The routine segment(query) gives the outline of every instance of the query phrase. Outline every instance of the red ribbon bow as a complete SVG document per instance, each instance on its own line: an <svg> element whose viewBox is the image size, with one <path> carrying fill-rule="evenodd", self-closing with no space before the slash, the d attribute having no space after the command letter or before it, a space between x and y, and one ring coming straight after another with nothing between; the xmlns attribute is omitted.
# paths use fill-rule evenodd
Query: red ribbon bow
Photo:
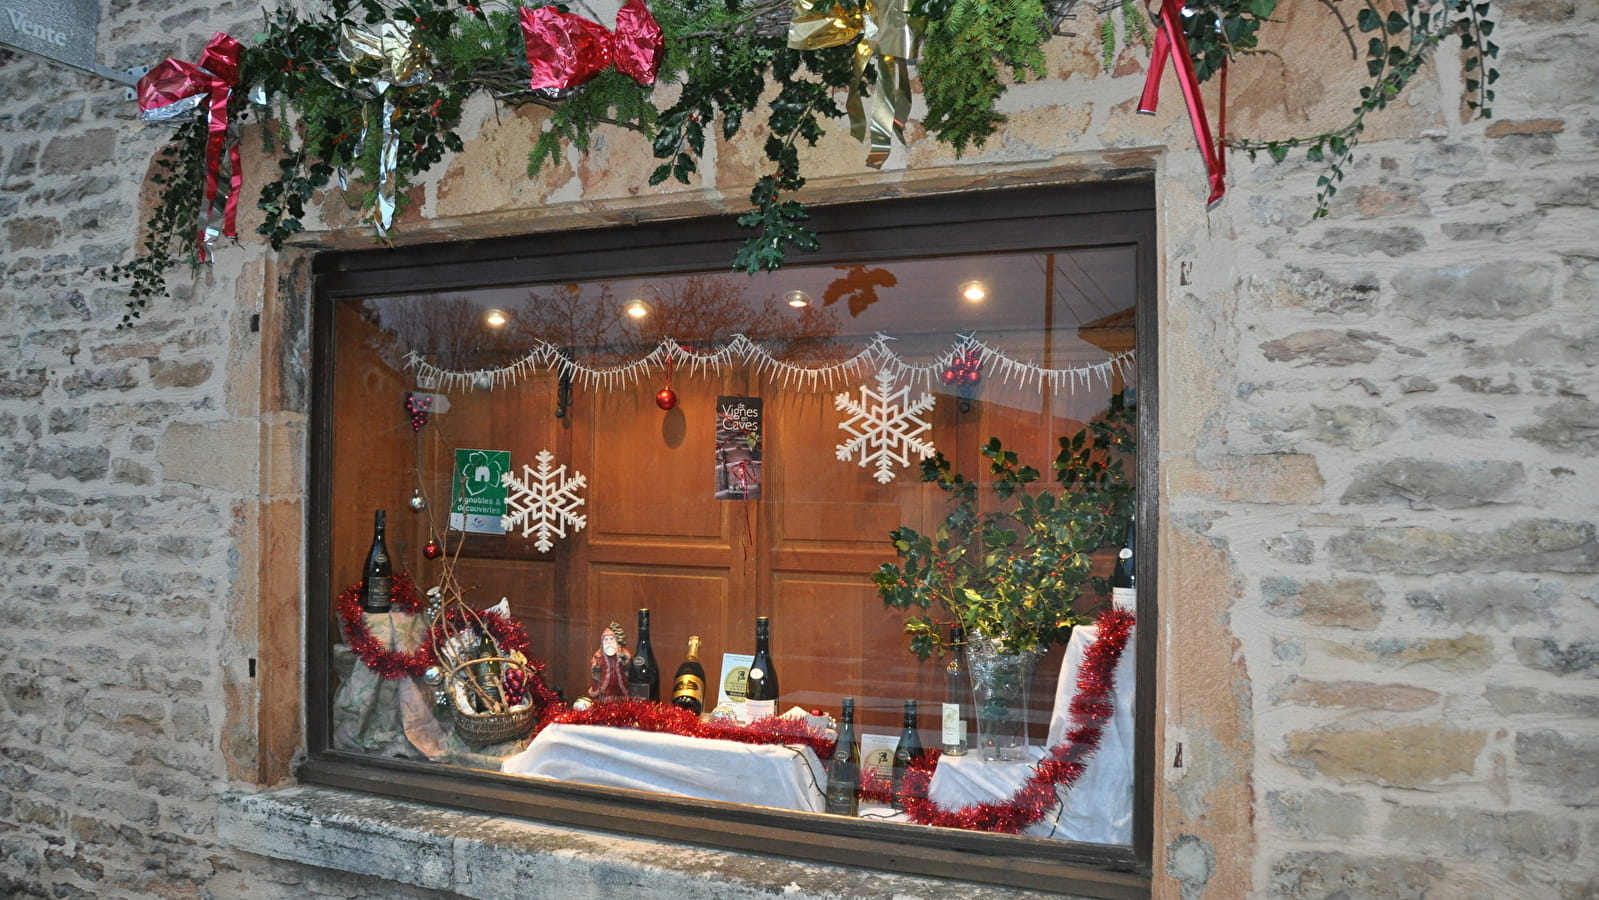
<svg viewBox="0 0 1599 900"><path fill-rule="evenodd" d="M154 67L137 82L137 96L142 118L147 121L169 119L161 111L171 109L181 113L207 99L208 133L205 163L206 178L197 237L199 259L204 262L209 260L206 222L215 199L220 173L220 163L228 125L227 105L233 88L238 84L242 48L239 42L225 33L217 32L205 48L198 64L169 58ZM239 147L235 143L230 149L231 180L224 213L223 235L237 237L236 216L238 195L242 186L242 170ZM192 97L193 103L181 105Z"/></svg>
<svg viewBox="0 0 1599 900"><path fill-rule="evenodd" d="M568 89L587 82L610 65L645 86L653 84L663 59L663 32L642 0L628 0L618 12L614 34L599 24L576 15L562 12L551 6L520 9L520 16L528 60L532 71L530 83L533 89Z"/></svg>
<svg viewBox="0 0 1599 900"><path fill-rule="evenodd" d="M1210 194L1207 200L1207 209L1219 203L1225 192L1225 160L1212 137L1199 88L1199 84L1182 25L1183 0L1162 0L1159 14L1151 10L1151 17L1157 20L1158 28L1143 92L1138 107L1140 113L1153 114L1156 110L1161 80L1168 60L1170 60L1178 77L1209 180Z"/></svg>

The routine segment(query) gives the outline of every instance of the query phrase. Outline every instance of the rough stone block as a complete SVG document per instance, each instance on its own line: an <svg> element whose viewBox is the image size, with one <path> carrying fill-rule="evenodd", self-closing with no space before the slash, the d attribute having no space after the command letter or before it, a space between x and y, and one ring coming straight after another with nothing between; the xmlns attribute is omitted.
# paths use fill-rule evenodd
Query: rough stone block
<svg viewBox="0 0 1599 900"><path fill-rule="evenodd" d="M1490 685L1483 695L1500 715L1534 715L1575 716L1599 719L1599 695L1546 693L1531 688Z"/></svg>
<svg viewBox="0 0 1599 900"><path fill-rule="evenodd" d="M1571 735L1552 730L1519 731L1515 738L1515 760L1521 778L1529 783L1545 787L1556 802L1571 807L1599 807L1599 765L1594 764L1599 758L1599 736L1587 735L1581 736Z"/></svg>
<svg viewBox="0 0 1599 900"><path fill-rule="evenodd" d="M1599 454L1599 403L1585 399L1567 398L1537 409L1538 421L1534 424L1514 429L1516 436L1556 450L1588 456Z"/></svg>
<svg viewBox="0 0 1599 900"><path fill-rule="evenodd" d="M1424 900L1438 895L1438 888L1445 876L1444 864L1432 859L1391 856L1357 856L1335 851L1305 851L1286 854L1274 862L1271 869L1271 896L1298 900L1331 900L1335 898L1362 898L1366 900Z"/></svg>
<svg viewBox="0 0 1599 900"><path fill-rule="evenodd" d="M209 425L174 423L162 435L158 456L164 479L223 489L254 490L258 484L257 471L259 443L259 423L249 420L229 420Z"/></svg>
<svg viewBox="0 0 1599 900"><path fill-rule="evenodd" d="M1534 621L1552 621L1552 609L1560 597L1560 588L1556 583L1537 581L1517 581L1459 578L1442 581L1426 589L1409 592L1405 598L1411 607L1420 611L1423 621L1429 624L1508 627Z"/></svg>
<svg viewBox="0 0 1599 900"><path fill-rule="evenodd" d="M1314 561L1315 552L1314 543L1305 531L1294 531L1281 534L1263 541L1266 551L1275 559L1295 565L1308 565Z"/></svg>
<svg viewBox="0 0 1599 900"><path fill-rule="evenodd" d="M1224 455L1198 461L1188 457L1172 460L1167 467L1166 476L1170 489L1179 494L1245 503L1296 504L1314 503L1320 500L1323 483L1315 458L1306 454L1261 454L1257 455Z"/></svg>
<svg viewBox="0 0 1599 900"><path fill-rule="evenodd" d="M1314 407L1310 433L1315 440L1335 446L1341 446L1356 450L1368 449L1386 440L1398 427L1391 415L1383 409L1346 405L1330 408Z"/></svg>
<svg viewBox="0 0 1599 900"><path fill-rule="evenodd" d="M1462 572L1494 572L1498 571L1588 573L1599 572L1599 545L1593 523L1529 518L1486 532L1446 531L1421 527L1388 527L1363 529L1332 537L1327 545L1334 562L1352 571L1428 575Z"/></svg>
<svg viewBox="0 0 1599 900"><path fill-rule="evenodd" d="M1320 682L1295 679L1281 694L1282 699L1288 702L1323 708L1347 708L1405 712L1425 708L1436 703L1441 696L1436 692L1415 686L1347 681Z"/></svg>
<svg viewBox="0 0 1599 900"><path fill-rule="evenodd" d="M1346 729L1327 728L1287 733L1282 761L1305 771L1336 779L1367 781L1382 785L1413 788L1433 785L1458 775L1472 775L1476 769L1476 760L1486 743L1486 731L1453 728L1444 724L1422 724L1380 728Z"/></svg>
<svg viewBox="0 0 1599 900"><path fill-rule="evenodd" d="M1599 640L1590 639L1573 642L1562 647L1554 638L1517 637L1513 639L1512 646L1519 660L1528 667L1561 675L1595 672L1599 669Z"/></svg>
<svg viewBox="0 0 1599 900"><path fill-rule="evenodd" d="M1494 434L1498 429L1494 416L1475 409L1443 406L1425 406L1412 409L1409 420L1412 432L1420 436L1443 434L1452 436L1478 438Z"/></svg>
<svg viewBox="0 0 1599 900"><path fill-rule="evenodd" d="M1268 361L1296 361L1302 366L1344 366L1371 362L1379 355L1379 350L1368 337L1358 332L1326 329L1315 329L1295 333L1282 338L1260 344L1261 351Z"/></svg>
<svg viewBox="0 0 1599 900"><path fill-rule="evenodd" d="M1360 466L1340 500L1343 504L1402 504L1414 509L1458 509L1512 501L1527 479L1521 462L1492 460L1455 462L1402 458Z"/></svg>
<svg viewBox="0 0 1599 900"><path fill-rule="evenodd" d="M1392 812L1385 830L1388 837L1421 849L1441 851L1459 857L1500 861L1541 860L1573 860L1582 841L1577 823L1527 811L1493 812L1470 808L1401 807Z"/></svg>
<svg viewBox="0 0 1599 900"><path fill-rule="evenodd" d="M1422 322L1438 318L1475 318L1504 319L1519 318L1549 307L1553 303L1552 276L1546 265L1504 260L1488 260L1481 262L1436 269L1406 269L1394 277L1395 298L1393 308L1397 314Z"/></svg>
<svg viewBox="0 0 1599 900"><path fill-rule="evenodd" d="M207 360L184 362L169 360L153 360L150 364L151 383L158 388L175 388L194 387L204 383L211 375L214 366Z"/></svg>
<svg viewBox="0 0 1599 900"><path fill-rule="evenodd" d="M1507 361L1522 366L1545 367L1557 365L1571 365L1592 366L1599 365L1599 327L1581 329L1546 326L1530 330L1501 345L1475 345L1467 349L1466 359L1472 366L1484 366Z"/></svg>
<svg viewBox="0 0 1599 900"><path fill-rule="evenodd" d="M1310 624L1371 630L1381 622L1383 610L1383 593L1374 580L1354 579L1334 581L1301 581L1284 577L1262 578L1261 588L1266 611L1274 615L1292 618L1302 618Z"/></svg>
<svg viewBox="0 0 1599 900"><path fill-rule="evenodd" d="M50 140L41 159L41 171L45 174L60 174L77 172L110 162L114 157L118 132L114 129L100 128L73 135L58 135Z"/></svg>

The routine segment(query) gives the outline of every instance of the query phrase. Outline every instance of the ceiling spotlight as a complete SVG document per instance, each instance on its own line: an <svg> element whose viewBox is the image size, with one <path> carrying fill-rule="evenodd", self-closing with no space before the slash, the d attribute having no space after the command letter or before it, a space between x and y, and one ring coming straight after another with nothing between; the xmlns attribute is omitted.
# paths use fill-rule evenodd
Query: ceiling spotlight
<svg viewBox="0 0 1599 900"><path fill-rule="evenodd" d="M507 324L509 320L509 315L503 310L497 308L488 310L485 314L484 319L485 324L493 328L500 328Z"/></svg>
<svg viewBox="0 0 1599 900"><path fill-rule="evenodd" d="M981 281L971 280L960 285L960 295L966 300L970 302L980 302L986 298L986 287Z"/></svg>
<svg viewBox="0 0 1599 900"><path fill-rule="evenodd" d="M801 309L807 307L811 304L811 298L804 290L793 290L788 292L784 295L784 299L787 305L796 309Z"/></svg>
<svg viewBox="0 0 1599 900"><path fill-rule="evenodd" d="M637 320L649 316L652 310L649 304L639 299L635 299L628 302L624 307L625 313L631 318Z"/></svg>

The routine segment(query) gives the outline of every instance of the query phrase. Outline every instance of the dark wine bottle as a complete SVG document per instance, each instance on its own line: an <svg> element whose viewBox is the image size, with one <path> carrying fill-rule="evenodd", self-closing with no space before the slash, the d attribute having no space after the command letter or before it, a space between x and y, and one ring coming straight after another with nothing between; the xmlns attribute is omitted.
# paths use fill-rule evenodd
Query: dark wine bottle
<svg viewBox="0 0 1599 900"><path fill-rule="evenodd" d="M1136 609L1135 569L1134 564L1134 547L1136 522L1128 522L1124 545L1120 551L1111 578L1112 602L1115 607L1130 610Z"/></svg>
<svg viewBox="0 0 1599 900"><path fill-rule="evenodd" d="M381 613L390 611L393 567L385 542L386 510L379 509L375 511L373 540L363 568L362 610L369 613Z"/></svg>
<svg viewBox="0 0 1599 900"><path fill-rule="evenodd" d="M831 814L854 816L858 814L858 798L860 782L860 750L854 722L854 698L843 698L841 718L834 752L828 768L828 774L824 796L824 811Z"/></svg>
<svg viewBox="0 0 1599 900"><path fill-rule="evenodd" d="M698 715L703 711L706 678L704 669L698 658L701 639L696 635L688 638L688 648L686 657L677 669L674 678L672 704Z"/></svg>
<svg viewBox="0 0 1599 900"><path fill-rule="evenodd" d="M483 634L476 640L471 658L477 661L470 666L479 690L471 692L470 698L475 711L487 713L504 711L499 708L502 694L502 666L494 642L487 634Z"/></svg>
<svg viewBox="0 0 1599 900"><path fill-rule="evenodd" d="M756 650L747 676L745 709L747 721L751 721L776 714L776 704L779 694L778 682L769 649L770 626L768 617L758 617L756 621Z"/></svg>
<svg viewBox="0 0 1599 900"><path fill-rule="evenodd" d="M903 781L911 761L925 753L917 729L917 700L905 700L903 728L894 752L892 775L892 807L897 810L904 810Z"/></svg>
<svg viewBox="0 0 1599 900"><path fill-rule="evenodd" d="M627 674L627 690L630 698L660 701L660 672L652 648L650 634L650 611L646 608L637 610L638 638Z"/></svg>
<svg viewBox="0 0 1599 900"><path fill-rule="evenodd" d="M964 629L958 625L952 627L950 632L951 658L946 667L946 698L941 707L941 732L940 736L941 752L947 756L962 756L967 752L968 718L966 714L971 699L970 688L962 663L962 655L964 651Z"/></svg>

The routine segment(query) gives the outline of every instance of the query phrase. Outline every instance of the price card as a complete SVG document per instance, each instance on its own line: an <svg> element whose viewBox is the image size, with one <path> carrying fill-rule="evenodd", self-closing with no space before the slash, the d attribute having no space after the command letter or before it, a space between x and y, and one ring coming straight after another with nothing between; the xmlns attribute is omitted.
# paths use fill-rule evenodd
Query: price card
<svg viewBox="0 0 1599 900"><path fill-rule="evenodd" d="M892 773L894 753L899 739L897 735L864 733L860 735L861 755L861 765L863 770L874 769L881 778L892 778Z"/></svg>

